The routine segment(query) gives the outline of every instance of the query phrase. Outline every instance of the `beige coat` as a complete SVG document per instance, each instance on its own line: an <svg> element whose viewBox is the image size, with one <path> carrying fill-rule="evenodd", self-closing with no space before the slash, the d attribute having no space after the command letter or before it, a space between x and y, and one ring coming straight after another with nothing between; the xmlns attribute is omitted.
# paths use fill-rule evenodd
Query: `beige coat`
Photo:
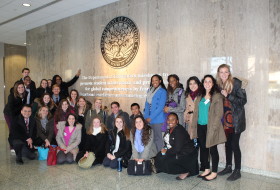
<svg viewBox="0 0 280 190"><path fill-rule="evenodd" d="M215 93L212 97L212 99L209 110L208 117L207 131L206 140L206 148L207 148L226 142L226 138L225 134L221 120L223 116L223 98L221 94L219 93ZM196 129L197 131L198 115L198 106L201 99L200 95L195 102L195 108L191 127Z"/></svg>
<svg viewBox="0 0 280 190"><path fill-rule="evenodd" d="M64 135L64 131L66 122L65 121L61 121L60 123L59 121L57 125L58 131L56 138L57 143L59 147L66 150L74 155L74 159L79 151L78 146L80 144L81 140L81 131L82 125L77 123L75 131L73 132L69 141L69 143L67 147L65 146Z"/></svg>
<svg viewBox="0 0 280 190"><path fill-rule="evenodd" d="M193 114L194 110L195 102L197 99L196 97L194 101L193 101L190 95L188 95L188 97L186 99L186 108L184 114L184 120L186 124L187 122L188 128L188 132L190 136L190 140L191 139L197 138L197 129L192 127L192 122Z"/></svg>

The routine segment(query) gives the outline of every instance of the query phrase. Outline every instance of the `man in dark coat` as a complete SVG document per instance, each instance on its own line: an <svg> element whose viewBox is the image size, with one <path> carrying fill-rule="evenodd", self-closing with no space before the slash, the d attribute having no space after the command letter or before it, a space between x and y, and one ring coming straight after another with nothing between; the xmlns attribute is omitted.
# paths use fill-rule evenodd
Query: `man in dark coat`
<svg viewBox="0 0 280 190"><path fill-rule="evenodd" d="M12 143L16 153L16 163L22 165L23 163L22 157L23 155L30 159L30 160L34 160L36 156L34 152L33 145L33 141L35 140L36 136L36 124L35 120L31 115L31 107L28 105L24 105L22 109L21 110L21 114L16 117L17 118L12 121L11 128L11 137Z"/></svg>
<svg viewBox="0 0 280 190"><path fill-rule="evenodd" d="M115 124L114 123L116 117L120 115L121 116L123 117L127 127L130 129L131 129L131 126L129 116L127 112L123 112L120 108L120 104L117 102L112 102L111 104L111 108L112 112L111 115L108 116L106 120L106 128L107 126L108 130L112 130L113 129Z"/></svg>

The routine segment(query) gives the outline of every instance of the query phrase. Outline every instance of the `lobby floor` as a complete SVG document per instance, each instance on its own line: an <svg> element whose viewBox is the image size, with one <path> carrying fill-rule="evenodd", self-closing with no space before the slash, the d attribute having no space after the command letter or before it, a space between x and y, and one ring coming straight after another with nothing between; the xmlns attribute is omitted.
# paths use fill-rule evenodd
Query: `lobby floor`
<svg viewBox="0 0 280 190"><path fill-rule="evenodd" d="M202 180L196 177L191 177L185 180L179 181L175 179L176 175L170 175L161 173L150 176L139 177L133 176L128 176L125 169L121 173L114 170L105 168L102 166L97 166L88 170L80 169L76 164L68 165L47 166L45 161L31 160L24 159L24 165L17 165L15 162L15 156L10 154L7 142L7 127L4 121L0 121L0 190L29 190L34 189L38 190L65 189L96 189L100 190L121 189L133 190L144 189L157 189L161 190L166 189L174 189L178 190L182 189L186 190L190 189L195 190L204 190L211 189L220 190L224 189L229 190L280 190L280 179L271 178L247 173L242 173L242 178L234 182L228 182L226 179L227 176L217 178L216 180L208 182Z"/></svg>

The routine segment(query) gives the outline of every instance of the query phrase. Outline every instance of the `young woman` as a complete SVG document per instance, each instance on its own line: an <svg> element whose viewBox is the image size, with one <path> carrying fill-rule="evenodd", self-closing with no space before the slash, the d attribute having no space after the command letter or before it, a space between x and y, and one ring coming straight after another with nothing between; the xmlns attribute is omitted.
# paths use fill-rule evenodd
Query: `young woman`
<svg viewBox="0 0 280 190"><path fill-rule="evenodd" d="M64 149L64 151L60 150L57 154L57 162L58 164L62 164L66 162L70 164L75 160L78 152L79 151L78 146L81 140L81 131L82 125L78 124L76 118L74 114L69 114L66 119L68 121L63 121L58 123L57 128L58 126L58 132L56 138L57 143L60 148Z"/></svg>
<svg viewBox="0 0 280 190"><path fill-rule="evenodd" d="M185 97L186 95L186 109L184 115L185 122L187 126L188 132L190 136L191 139L193 139L197 138L197 130L191 127L192 120L194 109L194 104L199 94L199 88L201 84L200 80L195 76L191 76L187 81L187 87Z"/></svg>
<svg viewBox="0 0 280 190"><path fill-rule="evenodd" d="M62 121L66 121L67 118L69 114L75 114L75 112L70 106L67 100L66 99L62 99L64 100L61 100L57 109L54 116L54 132L56 136L58 130L56 126L58 123L58 122Z"/></svg>
<svg viewBox="0 0 280 190"><path fill-rule="evenodd" d="M79 98L79 94L77 90L73 89L70 91L70 95L71 96L67 97L67 100L69 104L72 108L75 108Z"/></svg>
<svg viewBox="0 0 280 190"><path fill-rule="evenodd" d="M54 115L54 114L56 110L56 106L50 95L51 94L45 93L40 97L42 98L37 98L35 99L33 104L32 107L32 116L34 116L34 118L39 109L43 106L47 106L50 114L53 115Z"/></svg>
<svg viewBox="0 0 280 190"><path fill-rule="evenodd" d="M26 104L27 96L26 92L25 91L24 84L21 82L16 82L9 96L8 95L8 100L7 105L6 103L3 113L4 111L4 117L8 126L9 130L9 134L11 131L11 124L12 120L21 113L22 106ZM14 152L13 148L12 150L12 145L10 137L10 134L8 139L11 147L11 151Z"/></svg>
<svg viewBox="0 0 280 190"><path fill-rule="evenodd" d="M77 162L79 162L80 159L84 157L88 157L88 153L92 151L95 155L95 159L96 158L92 165L101 164L102 164L103 161L106 155L105 153L106 151L106 146L108 139L108 133L105 125L102 123L100 118L96 117L92 119L91 126L87 129L86 142L84 150L80 151L77 156L76 161Z"/></svg>
<svg viewBox="0 0 280 190"><path fill-rule="evenodd" d="M196 99L195 106L191 128L197 128L198 137L200 144L200 153L201 167L206 169L201 175L197 176L207 181L213 180L217 177L217 173L219 158L218 150L217 149L217 145L226 142L226 138L221 120L223 113L223 99L220 93L219 93L216 81L212 75L205 75L202 81L203 86L201 90L201 95ZM210 167L209 158L211 154L212 166L212 173Z"/></svg>
<svg viewBox="0 0 280 190"><path fill-rule="evenodd" d="M157 155L155 162L156 167L158 172L163 172L171 174L181 174L175 179L179 180L183 180L189 176L198 175L198 160L197 162L198 153L193 143L190 138L188 133L183 126L179 124L179 119L177 113L171 112L168 117L168 123L169 129L164 135L164 139L165 145L163 149Z"/></svg>
<svg viewBox="0 0 280 190"><path fill-rule="evenodd" d="M85 120L85 116L86 116L88 111L91 107L90 108L90 103L88 106L86 99L84 97L80 96L78 99L77 103L75 108L76 114L78 117L78 121L82 126L82 134L81 143L79 145L79 149L82 150L84 149L86 135Z"/></svg>
<svg viewBox="0 0 280 190"><path fill-rule="evenodd" d="M48 82L48 86L51 90L52 86L52 79L48 79L47 82Z"/></svg>
<svg viewBox="0 0 280 190"><path fill-rule="evenodd" d="M71 86L78 80L81 73L81 69L79 69L76 74L70 81L66 82L64 82L61 77L61 76L58 75L54 75L52 79L52 86L56 84L59 86L61 91L60 94L63 97L67 97L69 96L68 89Z"/></svg>
<svg viewBox="0 0 280 190"><path fill-rule="evenodd" d="M154 137L154 141L156 145L158 153L161 149L162 149L163 145L162 133L161 128L165 120L164 108L167 96L167 92L161 76L156 74L151 77L150 87L147 94L146 103L145 101L144 117L146 120L146 122L150 124L153 131Z"/></svg>
<svg viewBox="0 0 280 190"><path fill-rule="evenodd" d="M183 86L179 81L179 77L175 74L173 74L168 76L168 89L167 87L168 96L167 100L166 105L164 108L164 112L167 113L174 112L178 115L179 119L179 123L182 125L184 125L184 113L186 106L185 92L184 91Z"/></svg>
<svg viewBox="0 0 280 190"><path fill-rule="evenodd" d="M153 139L154 138L153 131L142 116L136 116L134 122L135 120L135 122L132 128L130 136L130 140L132 145L132 155L131 159L134 160L141 162L144 160L148 160L155 156L156 156L157 152L156 146Z"/></svg>
<svg viewBox="0 0 280 190"><path fill-rule="evenodd" d="M94 100L94 104L92 108L92 109L89 110L86 115L85 125L86 129L90 126L93 118L98 117L101 119L102 123L106 124L105 123L106 119L106 110L105 112L102 108L102 99L98 98L95 98Z"/></svg>
<svg viewBox="0 0 280 190"><path fill-rule="evenodd" d="M241 167L241 152L239 144L240 137L242 132L245 131L246 126L246 122L244 105L246 104L247 100L246 92L244 88L246 85L245 81L242 81L236 78L233 78L230 71L230 65L223 64L218 67L217 74L217 83L220 89L221 89L221 93L224 97L224 103L223 101L224 109L223 124L225 132L227 137L227 141L225 145L226 153L226 168L222 171L217 174L224 175L232 172L232 153L234 154L235 168L233 173L226 179L230 181L234 181L241 177L240 171Z"/></svg>
<svg viewBox="0 0 280 190"><path fill-rule="evenodd" d="M44 93L48 93L51 94L51 88L48 87L48 81L46 79L42 79L40 83L40 88L39 86L36 90L36 98L41 98Z"/></svg>
<svg viewBox="0 0 280 190"><path fill-rule="evenodd" d="M121 116L117 116L115 120L115 125L114 129L109 132L109 140L106 146L106 156L103 161L103 165L106 167L111 167L112 169L116 169L118 165L118 158L122 158L122 166L127 168L128 162L132 154L132 149L130 139L130 132L126 125L126 124L123 117Z"/></svg>
<svg viewBox="0 0 280 190"><path fill-rule="evenodd" d="M4 109L4 116L8 126L10 129L11 120L21 113L21 109L26 102L26 94L24 86L25 85L21 82L16 82L9 96L8 97L8 101Z"/></svg>
<svg viewBox="0 0 280 190"><path fill-rule="evenodd" d="M44 106L40 107L36 118L35 118L37 130L37 137L36 142L34 142L35 145L40 146L45 145L46 148L52 144L56 144L57 143L53 142L54 131L54 122L52 118L51 119L51 115L47 106Z"/></svg>

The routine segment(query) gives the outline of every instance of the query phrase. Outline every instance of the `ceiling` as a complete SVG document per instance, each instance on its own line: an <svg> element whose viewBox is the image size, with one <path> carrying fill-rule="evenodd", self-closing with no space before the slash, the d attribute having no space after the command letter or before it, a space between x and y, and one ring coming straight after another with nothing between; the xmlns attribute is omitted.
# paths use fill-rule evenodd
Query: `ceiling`
<svg viewBox="0 0 280 190"><path fill-rule="evenodd" d="M26 41L26 31L67 17L99 7L118 1L119 0L0 0L0 42L11 44L19 45L23 45ZM32 4L30 7L25 7L21 4L26 3Z"/></svg>

